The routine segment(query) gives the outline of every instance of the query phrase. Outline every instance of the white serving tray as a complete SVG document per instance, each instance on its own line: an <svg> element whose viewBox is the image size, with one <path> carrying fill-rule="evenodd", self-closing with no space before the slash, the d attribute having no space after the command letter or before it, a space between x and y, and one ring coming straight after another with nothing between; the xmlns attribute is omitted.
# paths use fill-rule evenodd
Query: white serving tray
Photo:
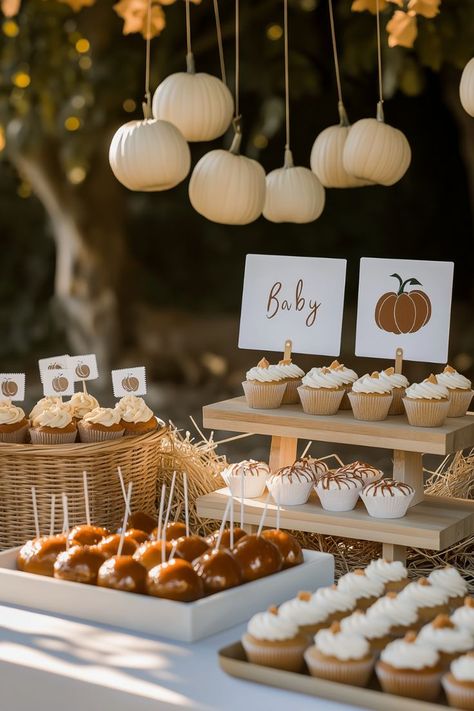
<svg viewBox="0 0 474 711"><path fill-rule="evenodd" d="M26 573L16 570L16 556L19 548L14 548L0 553L0 603L20 605L42 611L70 616L81 620L107 624L186 642L193 642L248 620L252 615L272 604L278 604L294 596L301 590L312 590L332 584L334 580L334 557L329 554L304 549L304 562L298 566L191 603L183 603L60 580Z"/></svg>

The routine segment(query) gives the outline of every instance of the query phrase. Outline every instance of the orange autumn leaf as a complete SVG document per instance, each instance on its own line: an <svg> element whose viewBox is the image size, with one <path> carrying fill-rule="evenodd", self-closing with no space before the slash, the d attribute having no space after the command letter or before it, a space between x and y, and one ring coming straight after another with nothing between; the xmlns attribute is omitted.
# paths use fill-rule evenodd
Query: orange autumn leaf
<svg viewBox="0 0 474 711"><path fill-rule="evenodd" d="M20 9L21 0L2 0L1 5L1 9L3 13L6 17L13 17L17 15Z"/></svg>
<svg viewBox="0 0 474 711"><path fill-rule="evenodd" d="M409 0L408 7L409 10L414 12L427 18L434 18L440 12L439 7L442 0Z"/></svg>
<svg viewBox="0 0 474 711"><path fill-rule="evenodd" d="M352 11L360 12L367 11L371 12L372 14L376 14L377 10L377 4L376 0L353 0L351 7ZM399 5L397 6L403 7L403 0L379 0L378 6L380 12L389 7L389 3Z"/></svg>
<svg viewBox="0 0 474 711"><path fill-rule="evenodd" d="M121 0L113 6L115 12L124 20L123 35L139 32L147 39L147 22L148 0ZM165 26L165 15L161 6L157 0L152 0L151 17L151 26L150 39L161 33Z"/></svg>
<svg viewBox="0 0 474 711"><path fill-rule="evenodd" d="M417 24L416 13L410 11L406 13L402 11L396 11L393 16L387 24L386 29L389 35L388 41L389 47L401 46L409 48L413 47L414 42L417 36Z"/></svg>
<svg viewBox="0 0 474 711"><path fill-rule="evenodd" d="M69 5L74 12L78 12L85 7L91 6L95 4L95 0L59 0L61 3Z"/></svg>

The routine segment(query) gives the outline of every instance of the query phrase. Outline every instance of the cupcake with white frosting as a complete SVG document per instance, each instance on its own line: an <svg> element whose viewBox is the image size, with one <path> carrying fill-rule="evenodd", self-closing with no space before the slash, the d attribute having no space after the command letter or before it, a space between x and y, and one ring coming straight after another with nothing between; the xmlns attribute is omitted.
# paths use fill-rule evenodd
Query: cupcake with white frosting
<svg viewBox="0 0 474 711"><path fill-rule="evenodd" d="M407 631L417 629L419 625L418 622L418 615L416 606L403 599L396 592L392 591L381 597L372 605L368 609L366 614L369 619L373 616L377 617L381 615L390 620L390 634L394 636L404 635Z"/></svg>
<svg viewBox="0 0 474 711"><path fill-rule="evenodd" d="M429 574L428 579L434 586L438 586L444 589L449 594L448 604L452 609L463 605L466 596L468 592L468 585L457 569L452 566L448 565L447 566L434 570Z"/></svg>
<svg viewBox="0 0 474 711"><path fill-rule="evenodd" d="M274 366L270 366L277 372L281 373L284 382L286 382L286 388L283 395L282 404L295 404L299 403L298 387L301 385L302 379L305 374L303 370L300 367L293 363L291 358L280 360L278 364Z"/></svg>
<svg viewBox="0 0 474 711"><path fill-rule="evenodd" d="M286 390L287 383L281 370L276 366L271 366L265 358L262 358L255 367L251 368L246 374L246 379L242 384L249 408L264 409L274 409L279 408Z"/></svg>
<svg viewBox="0 0 474 711"><path fill-rule="evenodd" d="M351 410L351 405L348 398L348 394L352 389L352 385L359 377L357 373L353 370L338 362L338 360L334 360L328 367L333 370L344 386L345 392L339 408L341 410Z"/></svg>
<svg viewBox="0 0 474 711"><path fill-rule="evenodd" d="M38 401L30 412L29 418L32 423L38 415L44 411L54 406L60 405L69 409L70 409L72 416L72 409L69 403L62 401L61 397L57 396L45 396Z"/></svg>
<svg viewBox="0 0 474 711"><path fill-rule="evenodd" d="M380 658L376 665L376 674L384 692L400 696L429 701L436 700L440 692L440 683L442 671L438 653L433 647L427 644L417 643L416 632L408 632L403 639L396 640L387 645L381 653Z"/></svg>
<svg viewBox="0 0 474 711"><path fill-rule="evenodd" d="M357 608L352 614L342 619L340 623L342 631L349 634L355 634L360 635L369 641L371 651L376 654L382 650L392 639L391 630L392 624L391 620L384 614L372 614L370 617L363 611Z"/></svg>
<svg viewBox="0 0 474 711"><path fill-rule="evenodd" d="M121 438L124 433L124 428L121 422L121 418L120 413L117 408L110 408L98 407L85 415L79 422L78 425L81 443L98 442Z"/></svg>
<svg viewBox="0 0 474 711"><path fill-rule="evenodd" d="M410 425L414 426L429 427L438 427L443 425L446 419L450 405L449 392L447 388L439 383L435 375L431 374L427 379L420 383L414 383L407 388L403 402Z"/></svg>
<svg viewBox="0 0 474 711"><path fill-rule="evenodd" d="M17 406L9 400L2 400L0 403L0 442L9 443L15 443L19 444L24 442L27 436L29 423L22 408Z"/></svg>
<svg viewBox="0 0 474 711"><path fill-rule="evenodd" d="M30 436L33 444L62 444L71 443L75 441L77 434L77 428L72 416L70 406L60 403L51 406L39 412L32 421L32 426L30 429Z"/></svg>
<svg viewBox="0 0 474 711"><path fill-rule="evenodd" d="M391 415L399 415L405 412L402 399L405 395L406 388L409 387L409 381L402 373L396 373L394 367L391 367L380 372L380 378L388 384L392 389L392 393L393 399L388 414Z"/></svg>
<svg viewBox="0 0 474 711"><path fill-rule="evenodd" d="M354 382L352 386L352 390L348 395L352 408L354 416L357 420L372 421L377 421L386 419L393 399L392 391L392 387L387 380L383 380L379 372L376 371L371 374L366 374Z"/></svg>
<svg viewBox="0 0 474 711"><path fill-rule="evenodd" d="M302 384L298 389L299 394L304 412L313 415L334 415L338 410L341 402L345 393L345 387L337 376L335 372L329 368L314 368L304 376L302 380Z"/></svg>
<svg viewBox="0 0 474 711"><path fill-rule="evenodd" d="M221 474L232 495L236 497L257 498L261 496L265 489L267 481L271 473L269 466L264 462L251 459L231 464L224 469Z"/></svg>
<svg viewBox="0 0 474 711"><path fill-rule="evenodd" d="M116 409L119 413L125 436L137 436L150 433L156 430L158 426L164 425L163 421L159 420L145 402L143 398L133 395L128 395L121 398L117 404Z"/></svg>
<svg viewBox="0 0 474 711"><path fill-rule="evenodd" d="M266 612L258 613L251 618L247 627L247 631L241 640L249 662L261 665L296 672L301 671L303 666L303 654L308 645L308 638L299 632L298 625L286 618L280 616L276 607L272 607Z"/></svg>
<svg viewBox="0 0 474 711"><path fill-rule="evenodd" d="M432 585L426 577L422 577L417 580L410 583L401 591L400 598L415 606L417 610L420 623L429 622L439 614L447 614L449 610L448 605L449 594L442 588Z"/></svg>
<svg viewBox="0 0 474 711"><path fill-rule="evenodd" d="M449 672L442 677L442 684L448 700L449 705L454 708L474 711L474 653L471 652L454 660L451 664Z"/></svg>
<svg viewBox="0 0 474 711"><path fill-rule="evenodd" d="M330 511L348 511L354 508L358 500L360 492L364 485L362 479L351 473L338 474L330 471L316 482L315 488L323 508Z"/></svg>
<svg viewBox="0 0 474 711"><path fill-rule="evenodd" d="M276 472L268 477L266 485L276 503L283 505L298 505L306 503L313 488L316 480L312 471L309 467L290 465L281 468Z"/></svg>
<svg viewBox="0 0 474 711"><path fill-rule="evenodd" d="M466 629L459 627L446 615L438 615L433 621L421 628L416 642L427 644L437 650L440 656L440 662L444 667L448 667L453 660L465 652L472 651L474 647L474 641L470 632Z"/></svg>
<svg viewBox="0 0 474 711"><path fill-rule="evenodd" d="M471 381L447 364L442 373L438 374L436 377L439 384L444 386L448 389L450 398L450 405L447 417L460 417L465 415L471 402L473 394Z"/></svg>
<svg viewBox="0 0 474 711"><path fill-rule="evenodd" d="M341 576L337 584L338 591L351 595L355 600L356 607L362 610L368 609L384 592L384 584L380 581L368 577L363 569L356 569L342 576Z"/></svg>
<svg viewBox="0 0 474 711"><path fill-rule="evenodd" d="M95 397L88 393L83 391L81 391L74 393L71 398L66 404L70 406L72 410L72 414L76 421L80 420L89 412L99 406L99 403Z"/></svg>
<svg viewBox="0 0 474 711"><path fill-rule="evenodd" d="M382 558L371 561L364 571L368 577L378 580L384 584L385 593L392 592L398 592L404 588L408 583L408 572L406 566L400 561L388 561Z"/></svg>
<svg viewBox="0 0 474 711"><path fill-rule="evenodd" d="M384 474L381 470L374 466L364 462L356 461L336 469L336 474L343 474L347 473L354 474L363 480L364 486L372 482L377 481L383 478Z"/></svg>
<svg viewBox="0 0 474 711"><path fill-rule="evenodd" d="M451 616L452 621L458 626L467 630L474 636L474 598L470 596L466 596L464 600L464 604L456 609Z"/></svg>
<svg viewBox="0 0 474 711"><path fill-rule="evenodd" d="M321 629L328 627L330 623L333 610L332 602L325 599L319 599L319 604L315 603L311 592L299 592L296 597L283 603L278 609L279 616L297 625L300 633L307 635L313 635Z"/></svg>
<svg viewBox="0 0 474 711"><path fill-rule="evenodd" d="M314 646L309 647L304 654L305 661L312 676L332 681L363 687L367 684L373 669L375 659L370 649L369 643L363 636L343 631L339 622L334 622L329 629L320 630L314 637Z"/></svg>
<svg viewBox="0 0 474 711"><path fill-rule="evenodd" d="M311 602L316 608L325 610L327 614L326 626L335 621L339 621L355 609L356 603L356 595L349 591L343 591L339 589L337 585L333 585L319 588L312 596Z"/></svg>
<svg viewBox="0 0 474 711"><path fill-rule="evenodd" d="M367 485L359 494L366 507L368 513L371 517L387 519L390 518L400 518L406 515L406 513L415 494L415 489L408 484L395 480L382 479Z"/></svg>

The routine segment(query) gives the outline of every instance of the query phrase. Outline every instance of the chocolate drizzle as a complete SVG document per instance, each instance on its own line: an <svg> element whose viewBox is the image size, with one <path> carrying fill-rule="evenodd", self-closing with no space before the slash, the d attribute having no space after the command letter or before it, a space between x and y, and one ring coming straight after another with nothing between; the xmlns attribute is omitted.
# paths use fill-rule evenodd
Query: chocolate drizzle
<svg viewBox="0 0 474 711"><path fill-rule="evenodd" d="M337 489L344 490L342 489L350 490L356 488L360 488L363 483L362 478L352 473L347 473L341 474L337 472L328 472L318 480L318 487L320 486L324 490ZM335 486L331 486L332 483Z"/></svg>
<svg viewBox="0 0 474 711"><path fill-rule="evenodd" d="M414 492L413 488L409 485L399 481L382 479L382 480L370 483L364 490L364 495L377 496L396 496L395 492L399 491L404 495L409 496Z"/></svg>
<svg viewBox="0 0 474 711"><path fill-rule="evenodd" d="M309 483L315 481L315 477L312 471L307 467L299 467L294 464L294 465L282 467L270 478L273 481L278 478L287 480L290 484L295 481L299 483L304 482Z"/></svg>
<svg viewBox="0 0 474 711"><path fill-rule="evenodd" d="M263 473L268 475L269 469L267 464L263 462L250 460L244 460L230 465L227 470L230 476L235 476L239 477L243 474L244 476L258 476Z"/></svg>
<svg viewBox="0 0 474 711"><path fill-rule="evenodd" d="M355 473L359 476L364 479L372 478L375 476L382 479L383 472L374 466L364 462L356 461L351 463L344 466L337 470L337 473L347 473L345 472Z"/></svg>

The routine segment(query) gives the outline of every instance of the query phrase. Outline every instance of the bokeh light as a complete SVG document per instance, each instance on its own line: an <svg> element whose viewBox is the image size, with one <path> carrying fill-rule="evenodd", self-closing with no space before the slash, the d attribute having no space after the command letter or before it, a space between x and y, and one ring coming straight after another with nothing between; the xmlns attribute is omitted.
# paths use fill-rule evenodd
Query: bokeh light
<svg viewBox="0 0 474 711"><path fill-rule="evenodd" d="M88 56L82 56L79 60L79 66L84 70L89 70L92 66L92 61L90 57Z"/></svg>
<svg viewBox="0 0 474 711"><path fill-rule="evenodd" d="M70 116L66 118L64 122L64 126L67 130L72 132L78 130L80 127L80 119L76 116Z"/></svg>
<svg viewBox="0 0 474 711"><path fill-rule="evenodd" d="M71 184L77 185L83 182L87 174L85 168L81 166L73 166L68 172L68 179Z"/></svg>
<svg viewBox="0 0 474 711"><path fill-rule="evenodd" d="M31 186L27 181L22 181L19 185L17 189L17 193L20 198L26 199L30 197L32 193Z"/></svg>
<svg viewBox="0 0 474 711"><path fill-rule="evenodd" d="M134 99L128 98L124 100L122 105L124 110L129 113L135 112L137 105Z"/></svg>
<svg viewBox="0 0 474 711"><path fill-rule="evenodd" d="M76 51L81 54L86 53L88 52L90 48L90 44L88 40L84 38L81 38L76 42L75 47Z"/></svg>
<svg viewBox="0 0 474 711"><path fill-rule="evenodd" d="M279 25L277 24L273 24L268 27L266 32L267 38L274 41L277 40L281 39L283 35L283 28Z"/></svg>
<svg viewBox="0 0 474 711"><path fill-rule="evenodd" d="M14 20L8 19L3 22L2 26L2 30L4 34L8 37L12 38L16 37L19 33L19 26Z"/></svg>
<svg viewBox="0 0 474 711"><path fill-rule="evenodd" d="M21 71L16 73L13 77L13 82L15 86L22 89L26 88L30 85L31 81L31 77L25 71Z"/></svg>
<svg viewBox="0 0 474 711"><path fill-rule="evenodd" d="M267 147L268 143L268 139L267 138L264 134L260 133L259 133L254 136L253 141L254 146L259 149L263 149Z"/></svg>

